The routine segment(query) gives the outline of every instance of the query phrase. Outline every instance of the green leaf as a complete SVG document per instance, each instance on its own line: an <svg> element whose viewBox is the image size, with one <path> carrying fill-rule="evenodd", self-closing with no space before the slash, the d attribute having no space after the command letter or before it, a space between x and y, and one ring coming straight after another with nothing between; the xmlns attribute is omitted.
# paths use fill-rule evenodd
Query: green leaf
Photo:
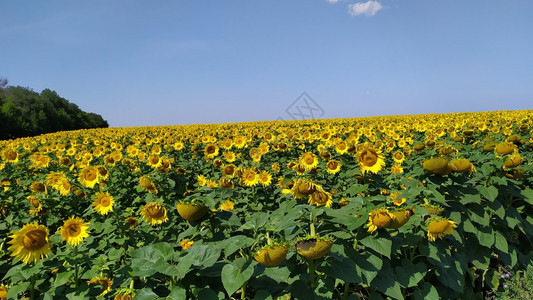
<svg viewBox="0 0 533 300"><path fill-rule="evenodd" d="M495 245L496 249L502 252L507 253L508 251L508 245L507 240L500 232L496 231L495 234Z"/></svg>
<svg viewBox="0 0 533 300"><path fill-rule="evenodd" d="M254 270L253 264L247 261L243 258L239 258L233 262L225 265L222 269L221 276L223 285L229 297L231 297L235 291L242 287L242 285L250 279L253 274Z"/></svg>
<svg viewBox="0 0 533 300"><path fill-rule="evenodd" d="M66 282L72 278L73 278L74 272L75 271L69 271L65 272L57 273L53 286L56 287L64 285Z"/></svg>
<svg viewBox="0 0 533 300"><path fill-rule="evenodd" d="M471 194L466 194L461 198L459 202L464 205L470 204L471 203L480 204L481 202L481 196L478 194L473 195Z"/></svg>
<svg viewBox="0 0 533 300"><path fill-rule="evenodd" d="M418 262L415 266L411 261L407 259L403 259L401 265L395 267L395 271L397 280L402 286L406 288L416 286L424 277L427 273L427 266L422 262Z"/></svg>
<svg viewBox="0 0 533 300"><path fill-rule="evenodd" d="M158 299L159 297L158 295L153 292L151 288L145 288L136 293L135 298L137 300L137 299L141 300L145 300Z"/></svg>
<svg viewBox="0 0 533 300"><path fill-rule="evenodd" d="M383 262L382 258L375 255L371 253L367 252L368 253L362 253L355 256L354 257L350 256L355 261L358 272L362 274L365 278L367 282L371 282L377 275L379 270L382 268Z"/></svg>
<svg viewBox="0 0 533 300"><path fill-rule="evenodd" d="M393 298L398 299L404 299L402 294L400 285L396 279L393 271L389 261L385 261L382 268L379 272L377 277L371 282L371 285L381 292Z"/></svg>
<svg viewBox="0 0 533 300"><path fill-rule="evenodd" d="M219 247L223 248L225 256L229 256L239 249L248 247L252 245L254 241L254 239L253 238L242 235L236 235L238 236L233 236L225 239L224 241L220 243Z"/></svg>
<svg viewBox="0 0 533 300"><path fill-rule="evenodd" d="M498 195L498 190L496 187L492 186L487 187L481 186L477 186L479 187L476 187L483 197L490 201L494 201Z"/></svg>
<svg viewBox="0 0 533 300"><path fill-rule="evenodd" d="M167 299L186 299L186 289L180 286L172 286L170 290L170 293L168 297L167 295Z"/></svg>
<svg viewBox="0 0 533 300"><path fill-rule="evenodd" d="M390 259L390 257L392 249L392 241L388 239L371 235L368 236L360 240L360 243L364 245L364 246L373 250L380 254L384 255L388 258Z"/></svg>
<svg viewBox="0 0 533 300"><path fill-rule="evenodd" d="M280 282L284 282L288 283L292 280L290 280L290 276L291 272L288 267L284 266L286 267L270 267L266 268L263 274L274 280L279 283Z"/></svg>
<svg viewBox="0 0 533 300"><path fill-rule="evenodd" d="M484 209L479 206L474 206L476 207L471 207L468 211L469 217L470 215L470 220L479 224L483 226L488 226L490 222L490 219L487 213Z"/></svg>
<svg viewBox="0 0 533 300"><path fill-rule="evenodd" d="M362 283L362 278L358 275L357 268L354 261L347 257L338 253L331 252L328 258L324 270L329 276L343 280L344 282L355 283Z"/></svg>
<svg viewBox="0 0 533 300"><path fill-rule="evenodd" d="M481 227L476 234L477 237L479 241L480 245L490 248L494 245L495 239L493 230L489 227Z"/></svg>
<svg viewBox="0 0 533 300"><path fill-rule="evenodd" d="M415 300L436 299L440 299L439 295L437 291L433 285L428 282L425 282L423 287L424 288L415 290L413 294Z"/></svg>
<svg viewBox="0 0 533 300"><path fill-rule="evenodd" d="M205 244L195 247L194 251L189 252L192 258L192 265L197 266L209 267L215 264L219 257L220 257L221 249L216 247L213 242L209 244Z"/></svg>
<svg viewBox="0 0 533 300"><path fill-rule="evenodd" d="M355 196L359 193L364 191L368 189L368 184L358 184L356 183L349 187L346 191L350 196Z"/></svg>
<svg viewBox="0 0 533 300"><path fill-rule="evenodd" d="M246 223L241 226L240 230L249 230L247 229L257 230L261 229L267 222L269 217L268 213L262 212L257 212L253 214L252 213L250 218L249 219L248 218Z"/></svg>

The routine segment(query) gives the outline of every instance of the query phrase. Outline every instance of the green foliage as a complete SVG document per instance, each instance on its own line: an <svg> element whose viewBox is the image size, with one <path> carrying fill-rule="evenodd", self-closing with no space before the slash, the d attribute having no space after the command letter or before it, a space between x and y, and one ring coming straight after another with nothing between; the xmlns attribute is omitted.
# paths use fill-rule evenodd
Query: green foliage
<svg viewBox="0 0 533 300"><path fill-rule="evenodd" d="M10 86L0 90L0 139L11 139L60 131L95 128L104 128L109 127L108 123L98 114L84 112L75 104L61 97L55 92L48 89L43 90L40 94L33 91L31 89L18 86Z"/></svg>

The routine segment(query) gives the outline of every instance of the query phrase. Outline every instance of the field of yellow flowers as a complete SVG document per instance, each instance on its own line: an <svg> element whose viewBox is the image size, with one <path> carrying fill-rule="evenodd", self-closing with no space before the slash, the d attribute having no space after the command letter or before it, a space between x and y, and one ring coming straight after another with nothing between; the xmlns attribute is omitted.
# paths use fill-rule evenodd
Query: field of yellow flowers
<svg viewBox="0 0 533 300"><path fill-rule="evenodd" d="M276 299L348 299L389 297L394 299L479 298L499 289L499 277L503 271L524 269L533 262L533 111L501 111L477 113L462 113L344 119L260 122L223 124L82 130L0 142L0 298L77 299L91 298L138 299Z"/></svg>

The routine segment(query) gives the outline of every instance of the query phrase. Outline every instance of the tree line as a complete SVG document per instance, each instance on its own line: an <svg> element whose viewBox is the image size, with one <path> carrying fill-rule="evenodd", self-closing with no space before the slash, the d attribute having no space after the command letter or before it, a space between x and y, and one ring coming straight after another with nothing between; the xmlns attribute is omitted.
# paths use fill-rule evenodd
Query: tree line
<svg viewBox="0 0 533 300"><path fill-rule="evenodd" d="M38 93L26 87L16 86L7 86L8 82L5 78L0 78L0 139L12 139L21 137L34 136L45 133L70 130L94 128L102 128L109 127L107 121L97 114L84 112L75 104L61 97L54 91L46 89Z"/></svg>

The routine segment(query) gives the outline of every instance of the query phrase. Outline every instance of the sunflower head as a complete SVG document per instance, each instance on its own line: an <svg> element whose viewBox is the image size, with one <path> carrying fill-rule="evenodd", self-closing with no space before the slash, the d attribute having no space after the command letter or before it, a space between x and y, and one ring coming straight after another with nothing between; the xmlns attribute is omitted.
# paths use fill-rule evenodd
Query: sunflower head
<svg viewBox="0 0 533 300"><path fill-rule="evenodd" d="M293 186L291 192L292 190L293 197L297 199L305 197L310 195L314 193L318 188L318 186L312 182L304 179L298 179L298 180Z"/></svg>
<svg viewBox="0 0 533 300"><path fill-rule="evenodd" d="M448 164L452 171L459 173L468 172L472 173L476 171L473 165L469 160L462 158L452 159Z"/></svg>
<svg viewBox="0 0 533 300"><path fill-rule="evenodd" d="M167 211L165 207L158 203L152 202L147 204L146 204L144 208L142 209L141 214L145 220L145 221L149 223L153 226L168 221Z"/></svg>
<svg viewBox="0 0 533 300"><path fill-rule="evenodd" d="M457 226L455 222L441 217L432 217L426 221L427 230L428 232L427 236L429 241L435 241L437 237L442 239L445 235L449 234L453 234L454 230Z"/></svg>
<svg viewBox="0 0 533 300"><path fill-rule="evenodd" d="M96 212L97 212L102 215L106 215L111 211L113 211L114 198L107 192L103 193L104 192L97 192L94 200L92 204Z"/></svg>
<svg viewBox="0 0 533 300"><path fill-rule="evenodd" d="M336 160L331 160L327 162L326 167L326 171L330 174L335 174L339 172L341 167L341 164Z"/></svg>
<svg viewBox="0 0 533 300"><path fill-rule="evenodd" d="M397 229L406 224L409 219L410 219L412 210L408 209L399 209L397 210L391 211L391 213L394 217L391 222L388 226L388 228Z"/></svg>
<svg viewBox="0 0 533 300"><path fill-rule="evenodd" d="M93 188L95 184L97 184L99 181L98 173L98 169L94 167L90 166L85 166L87 167L83 168L78 178L79 182L83 184L85 186L89 188Z"/></svg>
<svg viewBox="0 0 533 300"><path fill-rule="evenodd" d="M505 142L503 143L497 144L494 148L494 152L497 154L501 155L505 155L517 152L517 146L513 143L509 142Z"/></svg>
<svg viewBox="0 0 533 300"><path fill-rule="evenodd" d="M100 285L103 287L103 291L97 296L103 296L107 294L111 289L112 284L113 286L113 281L110 279L106 277L95 277L88 281L87 282L88 285L97 284L95 285Z"/></svg>
<svg viewBox="0 0 533 300"><path fill-rule="evenodd" d="M260 263L266 266L276 266L282 263L285 258L289 248L289 246L285 244L276 244L274 245L268 245L262 248L254 254L254 259Z"/></svg>
<svg viewBox="0 0 533 300"><path fill-rule="evenodd" d="M314 168L318 165L318 160L316 156L316 155L311 152L306 152L302 154L301 155L299 159L300 165L306 170L310 170Z"/></svg>
<svg viewBox="0 0 533 300"><path fill-rule="evenodd" d="M385 165L384 157L379 149L377 149L366 143L358 153L358 160L360 169L363 174L367 172L376 173L380 171Z"/></svg>
<svg viewBox="0 0 533 300"><path fill-rule="evenodd" d="M516 153L507 158L503 165L503 169L515 168L516 167L522 163L523 159L518 153Z"/></svg>
<svg viewBox="0 0 533 300"><path fill-rule="evenodd" d="M49 229L43 225L39 225L35 222L33 223L29 223L23 226L23 228L18 231L13 233L10 237L11 241L7 242L12 245L7 249L13 252L11 256L18 260L22 260L26 264L33 262L37 262L45 256L48 257L48 254L51 253L51 244L49 238Z"/></svg>
<svg viewBox="0 0 533 300"><path fill-rule="evenodd" d="M369 221L367 224L368 228L368 232L372 233L378 229L379 228L384 228L390 225L393 220L395 217L394 215L390 213L388 209L383 208L379 208L379 209L374 210L369 213Z"/></svg>
<svg viewBox="0 0 533 300"><path fill-rule="evenodd" d="M309 205L323 206L324 204L326 207L330 207L333 203L332 198L332 194L328 192L324 191L320 186L320 188L316 188L318 189L310 195L309 196Z"/></svg>
<svg viewBox="0 0 533 300"><path fill-rule="evenodd" d="M431 158L427 160L424 161L423 166L424 170L425 170L430 173L440 175L445 175L449 174L452 170L450 166L449 168L448 162L445 158L439 157L435 158Z"/></svg>
<svg viewBox="0 0 533 300"><path fill-rule="evenodd" d="M85 223L83 219L76 217L71 217L64 222L63 226L60 227L59 230L62 237L62 240L67 242L67 244L75 246L84 241L82 240L89 236L87 231L89 223Z"/></svg>

